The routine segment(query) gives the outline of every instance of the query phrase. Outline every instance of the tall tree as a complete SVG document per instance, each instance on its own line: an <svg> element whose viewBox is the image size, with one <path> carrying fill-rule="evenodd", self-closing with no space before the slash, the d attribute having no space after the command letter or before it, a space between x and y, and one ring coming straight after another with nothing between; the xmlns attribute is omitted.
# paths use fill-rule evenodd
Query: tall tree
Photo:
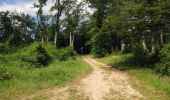
<svg viewBox="0 0 170 100"><path fill-rule="evenodd" d="M54 37L54 44L56 48L57 44L57 36L60 32L60 27L61 29L60 22L61 19L60 18L62 15L65 9L66 10L68 8L73 1L74 0L55 0L54 6L51 7L51 11L57 11L56 15L55 13L56 23L56 31Z"/></svg>
<svg viewBox="0 0 170 100"><path fill-rule="evenodd" d="M93 16L94 16L94 17L96 21L96 25L98 29L99 27L99 30L102 26L103 21L106 17L107 13L106 12L107 6L109 2L109 0L86 0L89 4L90 2L90 7L91 7L95 9L96 9L96 10Z"/></svg>
<svg viewBox="0 0 170 100"><path fill-rule="evenodd" d="M75 3L77 2L71 4L73 5L72 8L68 9L65 14L66 16L65 20L64 18L65 22L65 25L67 33L71 34L70 35L70 47L74 48L72 47L74 47L75 33L77 33L79 29L78 29L80 25L83 21L83 20L85 13L83 9L83 2L82 2L78 4Z"/></svg>
<svg viewBox="0 0 170 100"><path fill-rule="evenodd" d="M33 17L27 14L22 13L12 12L6 11L8 12L0 12L0 27L1 25L0 30L1 42L5 43L9 45L12 45L19 46L25 43L31 42L32 40L31 35L35 33L33 33L34 29L34 23L35 21Z"/></svg>
<svg viewBox="0 0 170 100"><path fill-rule="evenodd" d="M47 0L38 0L38 4L34 4L34 7L37 8L38 8L37 17L38 15L39 19L40 24L39 22L40 31L42 42L43 44L44 42L44 33L45 35L44 31L43 26L44 28L44 19L43 12L43 8L46 4Z"/></svg>

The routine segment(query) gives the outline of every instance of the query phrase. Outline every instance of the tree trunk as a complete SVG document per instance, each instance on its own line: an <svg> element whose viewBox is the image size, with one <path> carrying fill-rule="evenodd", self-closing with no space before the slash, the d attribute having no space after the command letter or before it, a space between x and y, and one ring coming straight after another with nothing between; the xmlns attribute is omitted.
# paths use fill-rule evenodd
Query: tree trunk
<svg viewBox="0 0 170 100"><path fill-rule="evenodd" d="M163 33L161 28L160 39L161 45L162 47L164 43L163 38Z"/></svg>
<svg viewBox="0 0 170 100"><path fill-rule="evenodd" d="M70 48L71 46L73 49L74 45L74 35L73 33L72 35L70 31Z"/></svg>
<svg viewBox="0 0 170 100"><path fill-rule="evenodd" d="M72 35L70 31L70 47L72 47Z"/></svg>
<svg viewBox="0 0 170 100"><path fill-rule="evenodd" d="M75 38L73 33L72 40L72 48L74 48L74 38Z"/></svg>
<svg viewBox="0 0 170 100"><path fill-rule="evenodd" d="M57 11L58 9L58 11L56 15L57 20L56 21L56 31L54 39L54 44L57 49L57 37L58 39L57 35L59 34L60 30L60 22L59 24L60 20L59 22L61 14L61 10L60 7L58 7ZM56 1L58 2L58 6L61 6L60 5L60 0Z"/></svg>
<svg viewBox="0 0 170 100"><path fill-rule="evenodd" d="M148 50L147 49L146 43L144 38L142 42L143 48L144 50Z"/></svg>
<svg viewBox="0 0 170 100"><path fill-rule="evenodd" d="M122 39L121 41L121 52L124 52L125 50L125 43Z"/></svg>
<svg viewBox="0 0 170 100"><path fill-rule="evenodd" d="M57 45L57 32L55 32L54 39L54 47L58 46Z"/></svg>
<svg viewBox="0 0 170 100"><path fill-rule="evenodd" d="M61 19L59 17L61 16L57 15L56 28L56 30L54 40L54 44L56 48L57 46L57 41L58 35L60 31L59 19Z"/></svg>
<svg viewBox="0 0 170 100"><path fill-rule="evenodd" d="M152 34L151 44L152 48L151 46L151 53L154 54L155 54L156 50L155 43L155 39L153 35Z"/></svg>

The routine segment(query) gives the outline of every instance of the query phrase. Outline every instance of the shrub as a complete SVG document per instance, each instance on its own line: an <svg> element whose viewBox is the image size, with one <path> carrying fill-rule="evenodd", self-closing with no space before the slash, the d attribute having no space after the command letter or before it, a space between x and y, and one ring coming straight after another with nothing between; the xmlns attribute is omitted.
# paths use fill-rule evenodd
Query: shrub
<svg viewBox="0 0 170 100"><path fill-rule="evenodd" d="M9 49L8 50L8 46L4 44L1 44L0 42L0 54L7 54Z"/></svg>
<svg viewBox="0 0 170 100"><path fill-rule="evenodd" d="M51 57L56 58L56 54L57 50L56 49L52 43L47 43L43 45L43 46L47 52Z"/></svg>
<svg viewBox="0 0 170 100"><path fill-rule="evenodd" d="M111 38L108 34L101 32L98 33L100 34L96 34L93 39L92 42L92 54L93 54L97 57L104 57L106 55L111 53L112 51L112 47Z"/></svg>
<svg viewBox="0 0 170 100"><path fill-rule="evenodd" d="M0 62L3 62L8 61L6 60L4 55L0 54Z"/></svg>
<svg viewBox="0 0 170 100"><path fill-rule="evenodd" d="M13 78L14 77L13 74L8 71L4 69L5 70L1 69L0 72L0 81L9 80Z"/></svg>
<svg viewBox="0 0 170 100"><path fill-rule="evenodd" d="M156 72L157 72L163 75L170 75L170 43L165 45L164 46L160 51L159 54L159 61L156 65L155 63L155 68Z"/></svg>
<svg viewBox="0 0 170 100"><path fill-rule="evenodd" d="M163 64L164 63L159 63L155 64L155 68L154 68L157 73L164 75L170 75L170 61L169 63Z"/></svg>
<svg viewBox="0 0 170 100"><path fill-rule="evenodd" d="M142 45L134 45L133 47L133 51L132 49L134 56L134 58L135 62L139 64L139 65L143 65L147 64L147 63L149 60L149 53L143 49Z"/></svg>
<svg viewBox="0 0 170 100"><path fill-rule="evenodd" d="M48 65L52 60L53 59L58 59L60 61L65 61L69 59L70 58L75 58L76 53L73 49L68 47L66 48L58 49L56 50L54 46L50 43L49 43L42 45L38 42L36 42L32 43L32 44L28 46L23 48L17 52L12 54L4 55L0 55L0 61L5 62L9 62L13 61L12 62L20 60L19 61L27 62L31 64L36 65L38 67L40 67Z"/></svg>
<svg viewBox="0 0 170 100"><path fill-rule="evenodd" d="M54 45L50 44L52 43L48 43L44 45L45 50L47 51L49 55L55 59L58 59L60 61L65 61L69 59L70 58L75 58L76 54L77 53L73 50L74 49L69 47L58 49L55 48Z"/></svg>
<svg viewBox="0 0 170 100"><path fill-rule="evenodd" d="M60 49L56 51L56 55L55 53L57 59L60 61L65 61L69 59L70 58L75 58L76 54L76 53L72 48L68 47L66 48Z"/></svg>
<svg viewBox="0 0 170 100"><path fill-rule="evenodd" d="M44 65L44 66L49 64L52 59L47 53L44 48L40 45L36 48L35 53L35 63L39 65Z"/></svg>
<svg viewBox="0 0 170 100"><path fill-rule="evenodd" d="M22 49L16 53L15 53L11 55L7 55L9 56L8 58L15 60L21 60L27 62L29 62L38 66L44 65L42 66L44 66L49 64L52 59L46 51L42 46L40 43L36 42L35 42L29 46Z"/></svg>

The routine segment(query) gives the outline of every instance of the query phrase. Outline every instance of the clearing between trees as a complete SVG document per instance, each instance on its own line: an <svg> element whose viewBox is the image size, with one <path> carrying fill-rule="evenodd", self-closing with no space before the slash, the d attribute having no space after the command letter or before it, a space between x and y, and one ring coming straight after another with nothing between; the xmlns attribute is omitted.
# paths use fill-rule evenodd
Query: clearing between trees
<svg viewBox="0 0 170 100"><path fill-rule="evenodd" d="M29 96L23 100L37 99L64 100L108 100L116 99L117 100L123 99L124 100L129 100L144 99L144 96L138 91L132 88L129 81L129 76L125 73L121 72L117 70L111 70L110 66L108 66L93 59L94 58L87 57L82 58L93 68L93 70L89 75L84 77L85 78L78 79L72 83L63 87L50 89L42 90Z"/></svg>

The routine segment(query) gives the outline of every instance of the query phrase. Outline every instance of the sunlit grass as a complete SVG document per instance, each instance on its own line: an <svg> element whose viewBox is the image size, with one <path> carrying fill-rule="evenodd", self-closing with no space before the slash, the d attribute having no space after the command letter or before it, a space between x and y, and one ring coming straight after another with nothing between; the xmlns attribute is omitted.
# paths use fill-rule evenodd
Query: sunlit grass
<svg viewBox="0 0 170 100"><path fill-rule="evenodd" d="M15 63L15 62L11 64L11 63L2 64L0 65L0 69L2 69L6 68L5 70L12 74L12 78L13 79L0 81L0 99L4 99L15 98L18 96L16 95L22 95L25 93L30 93L36 90L53 87L54 86L62 85L66 83L71 81L78 76L78 75L87 73L90 71L90 67L79 57L75 58L77 59L70 59L67 61L59 62L61 61L55 61L51 64L48 66L43 68L39 68L29 67L28 65L24 67L19 64L20 62Z"/></svg>

